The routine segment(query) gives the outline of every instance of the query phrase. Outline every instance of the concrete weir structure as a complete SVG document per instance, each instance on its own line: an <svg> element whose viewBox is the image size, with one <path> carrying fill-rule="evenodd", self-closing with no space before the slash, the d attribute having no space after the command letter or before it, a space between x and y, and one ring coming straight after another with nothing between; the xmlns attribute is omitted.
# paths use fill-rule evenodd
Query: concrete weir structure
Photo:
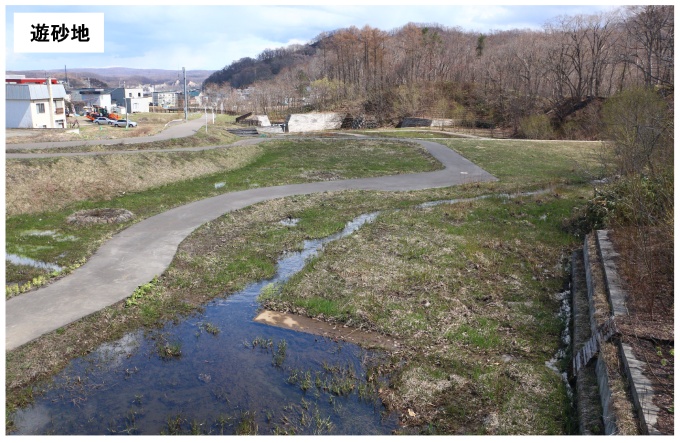
<svg viewBox="0 0 680 443"><path fill-rule="evenodd" d="M345 115L341 113L328 112L324 113L314 112L313 113L301 114L292 114L287 117L285 124L288 133L298 133L328 130L336 130L341 128Z"/></svg>
<svg viewBox="0 0 680 443"><path fill-rule="evenodd" d="M398 127L402 128L411 127L437 127L454 126L454 124L458 124L462 123L458 120L451 119L437 118L407 117L402 120L398 126Z"/></svg>

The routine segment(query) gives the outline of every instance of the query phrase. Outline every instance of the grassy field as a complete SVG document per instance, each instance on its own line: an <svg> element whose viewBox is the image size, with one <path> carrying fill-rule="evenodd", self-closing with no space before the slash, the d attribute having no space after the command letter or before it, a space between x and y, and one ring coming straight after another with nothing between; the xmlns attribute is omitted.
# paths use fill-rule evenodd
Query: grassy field
<svg viewBox="0 0 680 443"><path fill-rule="evenodd" d="M443 131L431 130L425 130L401 129L399 130L374 130L352 131L349 132L365 135L380 137L414 138L421 139L429 139L434 138L438 139L443 138L461 138L460 136Z"/></svg>
<svg viewBox="0 0 680 443"><path fill-rule="evenodd" d="M201 152L167 153L25 160L8 160L6 170L6 203L9 216L6 220L6 252L69 268L87 258L106 239L127 224L76 226L67 223L66 218L75 211L105 207L126 209L135 214L134 222L179 205L227 192L251 188L326 180L397 174L402 172L429 171L441 166L419 147L398 142L375 141L358 143L346 140L309 140L305 141L274 141L255 146ZM6 282L20 285L40 283L50 273L20 266L7 265Z"/></svg>
<svg viewBox="0 0 680 443"><path fill-rule="evenodd" d="M600 178L601 170L599 162L603 148L602 142L574 141L539 141L517 140L490 140L459 139L455 140L443 140L439 142L452 148L500 179L502 183L518 187L555 185L565 183L584 183L595 178Z"/></svg>
<svg viewBox="0 0 680 443"><path fill-rule="evenodd" d="M560 223L582 195L580 191L557 188L549 194L513 199L488 199L423 208L386 209L376 221L349 238L328 245L323 255L309 263L305 270L277 291L269 292L262 301L266 308L310 316L380 332L399 342L401 351L395 354L393 364L391 389L383 396L390 408L404 412L402 421L423 431L438 433L559 434L570 431L566 392L559 376L545 366L560 345L560 333L564 326L556 314L561 303L555 296L564 289L568 251L577 246L578 240L560 230Z"/></svg>
<svg viewBox="0 0 680 443"><path fill-rule="evenodd" d="M501 182L405 193L359 192L330 193L274 200L228 214L198 229L182 243L169 269L153 283L153 289L128 309L122 302L7 354L7 409L30 402L37 381L63 367L69 358L86 353L97 345L138 327L153 327L164 320L187 314L215 296L236 291L250 282L273 275L275 261L283 251L299 249L303 239L322 237L342 229L343 224L362 212L383 211L376 221L349 237L333 243L285 286L269 292L265 305L382 332L394 338L401 345L380 371L391 376L390 388L382 393L385 404L401 412L406 432L460 434L560 434L573 432L567 393L559 375L546 366L559 347L563 322L557 315L561 303L556 296L565 286L567 256L580 240L561 231L562 220L592 192L586 185L593 159L588 145L516 143L505 146L495 141L450 140L448 144L499 178ZM274 166L284 175L271 180L295 180L323 167L312 163L299 170L300 158L293 160L284 155L200 182L208 188L218 180L227 182L227 190L249 177L261 185ZM499 197L424 208L415 207L421 202L469 197L549 187L548 193L510 199ZM163 188L126 197L124 208L134 203L157 210L165 203L159 194L176 195L175 188ZM278 221L290 217L301 219L297 226L284 226ZM110 234L98 232L82 245L93 244ZM7 223L9 232L22 232L30 227ZM43 214L12 217L7 221L43 218ZM318 153L290 146L304 158ZM174 204L204 194L173 198ZM31 225L30 229L53 229L49 226ZM81 202L68 210L90 205ZM55 221L70 211L62 211Z"/></svg>

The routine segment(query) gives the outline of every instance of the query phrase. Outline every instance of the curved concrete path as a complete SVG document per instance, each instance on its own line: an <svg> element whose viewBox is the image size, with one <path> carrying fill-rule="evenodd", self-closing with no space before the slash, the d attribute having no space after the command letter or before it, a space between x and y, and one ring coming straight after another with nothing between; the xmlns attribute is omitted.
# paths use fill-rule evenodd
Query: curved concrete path
<svg viewBox="0 0 680 443"><path fill-rule="evenodd" d="M159 133L154 135L148 136L125 138L76 141L50 142L35 142L11 144L6 144L6 149L18 150L27 149L43 149L82 146L107 145L115 145L133 143L145 143L176 138L186 137L192 135L205 125L205 118L199 118L178 124L170 126Z"/></svg>
<svg viewBox="0 0 680 443"><path fill-rule="evenodd" d="M446 167L439 171L372 178L354 179L259 188L224 194L185 205L143 220L112 237L81 267L69 275L41 289L12 298L6 302L6 350L12 350L42 335L102 309L128 297L138 286L163 273L173 258L180 242L199 226L228 212L270 199L328 191L363 190L404 191L453 186L471 182L492 181L497 179L444 145L428 141L414 140L425 148Z"/></svg>

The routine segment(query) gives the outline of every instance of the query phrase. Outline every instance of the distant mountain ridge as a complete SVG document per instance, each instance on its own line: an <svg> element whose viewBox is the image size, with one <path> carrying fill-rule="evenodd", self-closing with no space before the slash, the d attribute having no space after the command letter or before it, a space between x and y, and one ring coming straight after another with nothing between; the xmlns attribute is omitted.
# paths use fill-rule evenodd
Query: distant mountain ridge
<svg viewBox="0 0 680 443"><path fill-rule="evenodd" d="M122 81L143 84L152 84L172 82L182 79L182 70L148 69L119 67L97 68L67 68L65 73L64 69L6 71L7 74L20 75L25 75L28 77L44 77L47 75L60 79L64 79L67 75L74 78L79 77L81 78L90 77L96 78L108 84L115 85ZM191 82L200 84L215 71L210 70L186 70L187 82Z"/></svg>

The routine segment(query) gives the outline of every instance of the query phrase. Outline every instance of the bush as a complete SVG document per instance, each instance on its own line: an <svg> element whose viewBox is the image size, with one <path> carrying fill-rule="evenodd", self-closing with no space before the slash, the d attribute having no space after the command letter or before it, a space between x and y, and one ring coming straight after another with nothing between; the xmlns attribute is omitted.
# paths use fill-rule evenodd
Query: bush
<svg viewBox="0 0 680 443"><path fill-rule="evenodd" d="M554 137L553 129L549 117L543 114L532 115L522 118L520 121L519 129L522 136L529 139L536 139L541 140L550 139Z"/></svg>
<svg viewBox="0 0 680 443"><path fill-rule="evenodd" d="M603 107L603 118L606 134L613 144L613 163L619 174L655 174L659 169L663 169L672 164L673 158L673 120L672 111L663 99L653 90L646 88L637 88L624 91L610 98Z"/></svg>
<svg viewBox="0 0 680 443"><path fill-rule="evenodd" d="M672 171L651 176L645 175L631 175L617 178L612 182L594 190L594 196L582 207L575 210L571 217L563 222L563 230L578 236L583 236L593 230L623 226L653 226L667 228L663 230L672 232L674 204L674 181ZM670 240L672 245L672 233Z"/></svg>

